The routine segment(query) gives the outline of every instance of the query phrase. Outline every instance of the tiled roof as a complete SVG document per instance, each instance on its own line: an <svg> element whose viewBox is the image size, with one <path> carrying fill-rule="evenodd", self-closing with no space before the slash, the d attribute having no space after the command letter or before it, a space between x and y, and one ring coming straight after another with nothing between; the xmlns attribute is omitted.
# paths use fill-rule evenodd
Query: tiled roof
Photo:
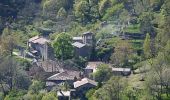
<svg viewBox="0 0 170 100"><path fill-rule="evenodd" d="M97 82L96 82L92 80L87 78L84 78L80 81L78 81L74 82L74 88L77 88L83 85L87 84L91 84L95 86L97 86Z"/></svg>
<svg viewBox="0 0 170 100"><path fill-rule="evenodd" d="M79 78L80 72L78 71L73 71L69 70L71 71L66 71L58 73L48 78L47 80L63 80L61 81L68 80L73 80L76 78L74 77Z"/></svg>
<svg viewBox="0 0 170 100"><path fill-rule="evenodd" d="M74 46L78 48L81 48L85 46L87 44L83 44L79 42L76 42L72 44Z"/></svg>
<svg viewBox="0 0 170 100"><path fill-rule="evenodd" d="M43 68L45 72L60 72L72 70L74 71L78 71L80 70L76 67L72 65L69 65L68 63L60 61L61 60L47 60L43 61L39 60L38 62L37 60L37 65L42 68Z"/></svg>
<svg viewBox="0 0 170 100"><path fill-rule="evenodd" d="M50 60L46 61L38 61L37 64L39 67L43 68L45 72L58 72L62 70L62 68L60 68L60 66L58 62Z"/></svg>

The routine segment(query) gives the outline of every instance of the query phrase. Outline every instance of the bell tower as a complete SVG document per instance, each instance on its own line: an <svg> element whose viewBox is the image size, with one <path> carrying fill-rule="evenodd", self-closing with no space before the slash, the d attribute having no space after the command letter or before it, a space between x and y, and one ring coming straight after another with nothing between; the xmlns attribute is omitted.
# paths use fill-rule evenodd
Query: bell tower
<svg viewBox="0 0 170 100"><path fill-rule="evenodd" d="M83 40L84 45L85 44L92 45L93 43L93 33L91 32L85 32L85 34L84 32L82 36Z"/></svg>

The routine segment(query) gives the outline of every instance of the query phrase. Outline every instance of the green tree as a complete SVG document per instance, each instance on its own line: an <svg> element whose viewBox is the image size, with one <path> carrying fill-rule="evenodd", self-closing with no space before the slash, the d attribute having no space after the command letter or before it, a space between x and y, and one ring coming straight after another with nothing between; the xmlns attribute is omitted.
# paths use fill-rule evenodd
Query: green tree
<svg viewBox="0 0 170 100"><path fill-rule="evenodd" d="M140 29L142 33L147 34L145 33L149 33L152 35L150 36L155 36L155 31L152 23L153 17L153 13L151 12L143 12L140 16L139 20L140 22Z"/></svg>
<svg viewBox="0 0 170 100"><path fill-rule="evenodd" d="M0 65L0 69L1 73L0 74L0 83L2 87L4 94L6 94L6 92L3 86L3 84L5 84L9 85L9 88L10 90L15 89L28 89L28 88L31 83L30 79L26 74L21 68L21 65L20 67L17 61L16 63L16 61L13 57L9 56L7 57L1 58Z"/></svg>
<svg viewBox="0 0 170 100"><path fill-rule="evenodd" d="M131 57L133 53L133 49L131 44L130 44L128 40L119 40L116 45L114 51L114 52L111 57L110 60L111 58L111 63L112 63L118 66L119 67L127 66Z"/></svg>
<svg viewBox="0 0 170 100"><path fill-rule="evenodd" d="M79 18L79 22L80 21L83 23L85 23L89 21L91 19L87 17L89 17L90 7L88 2L84 0L77 0L74 5L74 8L75 16Z"/></svg>
<svg viewBox="0 0 170 100"><path fill-rule="evenodd" d="M95 100L95 98L93 96L94 92L95 94L95 89L90 89L86 94L86 98L89 100Z"/></svg>
<svg viewBox="0 0 170 100"><path fill-rule="evenodd" d="M72 37L67 33L61 33L59 34L58 34L56 38L53 42L53 47L57 58L64 60L71 58L73 55L73 50L72 41Z"/></svg>
<svg viewBox="0 0 170 100"><path fill-rule="evenodd" d="M30 78L25 71L21 70L18 69L17 72L18 73L15 80L15 84L14 84L17 89L23 89L27 90L31 84L32 83Z"/></svg>
<svg viewBox="0 0 170 100"><path fill-rule="evenodd" d="M23 99L26 100L41 100L42 98L46 93L45 91L45 93L33 94L32 94L28 92L27 94L23 96Z"/></svg>
<svg viewBox="0 0 170 100"><path fill-rule="evenodd" d="M123 3L117 3L116 0L113 0L110 7L107 9L105 15L103 15L103 20L107 20L110 19L111 21L111 18L116 17L114 18L118 18L120 13L124 7Z"/></svg>
<svg viewBox="0 0 170 100"><path fill-rule="evenodd" d="M110 0L101 0L99 4L99 12L102 17L105 13L107 9L110 5L111 1L110 3Z"/></svg>
<svg viewBox="0 0 170 100"><path fill-rule="evenodd" d="M66 9L67 12L68 10L72 9L73 5L73 2L74 0L69 1L71 0L43 0L42 4L43 6L43 15L45 16L49 16L44 14L48 13L51 14L55 12L58 12L60 8L64 7L62 8Z"/></svg>
<svg viewBox="0 0 170 100"><path fill-rule="evenodd" d="M166 44L164 52L166 56L165 55L165 60L169 65L170 61L170 40L168 40L167 45Z"/></svg>
<svg viewBox="0 0 170 100"><path fill-rule="evenodd" d="M66 10L62 7L63 8L60 8L57 14L57 17L60 18L64 18L68 15L67 14Z"/></svg>
<svg viewBox="0 0 170 100"><path fill-rule="evenodd" d="M102 87L95 91L95 93L93 95L94 100L125 100L121 98L123 98L123 96L124 93L123 92L126 86L125 84L127 84L127 81L126 81L119 77L112 77L109 81L105 83Z"/></svg>
<svg viewBox="0 0 170 100"><path fill-rule="evenodd" d="M39 81L33 81L32 85L29 87L29 91L34 94L35 93L37 93L38 94L40 90L42 90L45 86L45 84L43 82Z"/></svg>
<svg viewBox="0 0 170 100"><path fill-rule="evenodd" d="M150 94L157 100L163 100L162 94L163 95L165 93L166 93L168 97L169 91L169 87L170 83L169 85L170 70L168 65L167 64L165 59L166 55L164 53L160 52L157 57L153 60L153 64L151 64L152 68L149 74L148 78L146 82L146 87L149 91Z"/></svg>
<svg viewBox="0 0 170 100"><path fill-rule="evenodd" d="M151 53L151 41L149 33L147 33L143 46L143 47L145 58L150 58L152 54Z"/></svg>
<svg viewBox="0 0 170 100"><path fill-rule="evenodd" d="M169 0L165 0L164 2L164 6L163 4L160 15L160 18L156 20L159 20L158 25L158 32L156 38L157 42L155 43L159 46L157 46L158 51L161 51L163 49L167 42L170 38L170 27L169 29L170 25L170 15L169 13L170 9L169 5L170 7L170 2Z"/></svg>
<svg viewBox="0 0 170 100"><path fill-rule="evenodd" d="M4 99L5 100L21 100L22 98L26 93L26 91L22 90L11 90L8 94Z"/></svg>
<svg viewBox="0 0 170 100"><path fill-rule="evenodd" d="M112 74L112 69L108 66L110 65L105 64L101 64L97 69L95 73L93 75L94 78L97 82L101 82L109 80L109 78L110 78Z"/></svg>
<svg viewBox="0 0 170 100"><path fill-rule="evenodd" d="M6 27L3 31L3 33L0 38L1 43L0 41L1 48L3 52L3 54L12 56L14 48L16 45L18 41L18 36L13 33L12 30L7 27L7 29Z"/></svg>

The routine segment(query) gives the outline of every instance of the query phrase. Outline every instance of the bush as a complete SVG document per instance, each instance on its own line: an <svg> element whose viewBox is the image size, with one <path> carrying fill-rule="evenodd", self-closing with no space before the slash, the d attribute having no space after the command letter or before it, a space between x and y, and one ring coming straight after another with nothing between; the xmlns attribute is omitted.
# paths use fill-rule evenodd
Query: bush
<svg viewBox="0 0 170 100"><path fill-rule="evenodd" d="M45 85L46 84L40 81L33 81L32 85L29 87L29 89L31 92L32 93L37 93L41 90L44 89Z"/></svg>
<svg viewBox="0 0 170 100"><path fill-rule="evenodd" d="M43 96L42 100L57 100L57 98L56 93L52 92L51 92L47 93L47 94Z"/></svg>
<svg viewBox="0 0 170 100"><path fill-rule="evenodd" d="M95 89L90 89L86 94L86 98L89 100L93 100L93 94L95 93Z"/></svg>
<svg viewBox="0 0 170 100"><path fill-rule="evenodd" d="M79 66L80 69L85 68L85 65L87 61L87 59L82 57L76 57L78 58L74 58L73 61L75 63Z"/></svg>
<svg viewBox="0 0 170 100"><path fill-rule="evenodd" d="M35 94L31 94L29 93L23 96L23 98L25 100L41 100L44 94L43 93Z"/></svg>
<svg viewBox="0 0 170 100"><path fill-rule="evenodd" d="M31 66L31 64L28 60L17 58L17 60L22 67L23 65L23 69L27 71L29 71L29 70Z"/></svg>
<svg viewBox="0 0 170 100"><path fill-rule="evenodd" d="M0 100L4 100L4 95L1 91L0 94Z"/></svg>
<svg viewBox="0 0 170 100"><path fill-rule="evenodd" d="M95 81L100 82L104 82L110 79L111 75L112 75L112 71L110 67L106 64L101 64L98 68L94 74L93 72L93 76L95 79Z"/></svg>
<svg viewBox="0 0 170 100"><path fill-rule="evenodd" d="M7 96L6 96L4 100L21 100L22 98L26 93L26 91L20 90L11 90Z"/></svg>

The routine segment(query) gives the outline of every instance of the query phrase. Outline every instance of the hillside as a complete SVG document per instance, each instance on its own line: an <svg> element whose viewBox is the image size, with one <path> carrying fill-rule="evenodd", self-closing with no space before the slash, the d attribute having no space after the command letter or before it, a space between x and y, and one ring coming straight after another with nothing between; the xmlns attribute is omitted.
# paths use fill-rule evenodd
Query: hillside
<svg viewBox="0 0 170 100"><path fill-rule="evenodd" d="M170 100L170 81L170 71L170 4L170 0L0 0L0 100L56 100L56 98L60 99L65 96L61 93L70 93L69 95L72 99L89 100ZM82 85L78 86L82 82L87 82ZM72 89L76 90L73 93ZM75 83L77 87L73 84Z"/></svg>

